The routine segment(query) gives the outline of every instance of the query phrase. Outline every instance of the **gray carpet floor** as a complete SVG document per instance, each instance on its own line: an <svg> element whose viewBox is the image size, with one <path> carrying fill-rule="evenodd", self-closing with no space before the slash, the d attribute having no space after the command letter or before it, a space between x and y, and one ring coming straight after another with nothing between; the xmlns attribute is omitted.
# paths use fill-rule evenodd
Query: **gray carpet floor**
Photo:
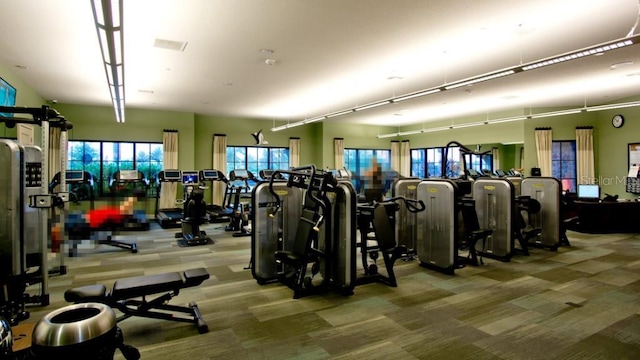
<svg viewBox="0 0 640 360"><path fill-rule="evenodd" d="M179 247L174 236L175 230L159 228L155 223L150 231L121 233L118 238L137 243L139 252L135 254L115 247L86 245L79 248L79 256L62 258L58 255L51 258L51 266L63 260L68 274L52 276L49 284L50 306L29 308L32 323L51 311L67 305L63 297L64 291L72 287L99 283L111 286L116 279L205 267L212 277L199 286L184 289L170 303L184 305L195 300L209 326L209 332L201 335L193 324L146 318L129 318L119 323L126 343L139 349L143 359L508 359L640 359L640 234L594 235L568 232L571 246L559 248L557 252L533 248L530 256L514 256L509 263L485 258L485 266L462 268L453 277L420 267L418 260L396 262L397 288L378 283L357 286L353 295L345 296L332 292L293 300L290 288L278 283L258 284L247 267L250 261L250 237L233 237L223 229L225 224L208 224L204 228L214 240L213 244L190 247ZM124 358L118 351L115 359Z"/></svg>

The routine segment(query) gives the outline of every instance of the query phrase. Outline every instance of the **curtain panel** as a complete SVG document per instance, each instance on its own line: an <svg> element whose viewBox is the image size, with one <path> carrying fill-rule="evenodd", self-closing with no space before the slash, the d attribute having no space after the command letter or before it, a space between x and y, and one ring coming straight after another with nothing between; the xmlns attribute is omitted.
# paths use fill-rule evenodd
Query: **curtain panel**
<svg viewBox="0 0 640 360"><path fill-rule="evenodd" d="M410 177L411 175L411 169L410 144L409 140L405 140L401 142L400 151L400 167L399 172L401 176Z"/></svg>
<svg viewBox="0 0 640 360"><path fill-rule="evenodd" d="M179 169L178 164L178 132L175 130L163 130L163 169ZM158 205L159 209L173 208L176 207L176 200L178 183L172 182L163 182L161 188L159 196L159 203Z"/></svg>
<svg viewBox="0 0 640 360"><path fill-rule="evenodd" d="M334 168L337 169L342 169L345 167L344 156L344 139L342 138L334 138Z"/></svg>
<svg viewBox="0 0 640 360"><path fill-rule="evenodd" d="M214 169L227 175L227 158L226 156L227 140L226 134L214 134L213 139L213 148L212 165ZM223 204L226 190L226 183L221 181L215 181L212 185L212 198L210 203L216 205L223 207L226 205Z"/></svg>
<svg viewBox="0 0 640 360"><path fill-rule="evenodd" d="M576 130L576 146L577 184L593 184L595 181L595 164L593 142L593 127L578 127Z"/></svg>
<svg viewBox="0 0 640 360"><path fill-rule="evenodd" d="M537 155L538 165L541 171L541 176L546 177L552 177L552 132L551 128L536 128L535 132L536 148Z"/></svg>
<svg viewBox="0 0 640 360"><path fill-rule="evenodd" d="M298 138L290 138L289 141L289 158L290 164L289 164L291 168L298 167L300 166L300 139Z"/></svg>

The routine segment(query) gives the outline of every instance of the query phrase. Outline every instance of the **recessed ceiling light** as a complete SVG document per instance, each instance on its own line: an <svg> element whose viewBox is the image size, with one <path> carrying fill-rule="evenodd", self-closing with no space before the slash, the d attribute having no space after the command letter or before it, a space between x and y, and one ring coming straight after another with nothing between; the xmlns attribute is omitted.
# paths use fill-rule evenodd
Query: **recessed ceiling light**
<svg viewBox="0 0 640 360"><path fill-rule="evenodd" d="M155 39L154 43L154 47L159 48L183 52L187 46L187 42L183 41L176 41L164 39Z"/></svg>
<svg viewBox="0 0 640 360"><path fill-rule="evenodd" d="M267 55L270 55L274 53L274 51L270 49L268 49L264 48L266 49L261 49L260 52Z"/></svg>
<svg viewBox="0 0 640 360"><path fill-rule="evenodd" d="M272 59L266 59L265 62L265 64L270 65L270 66L276 64L276 60Z"/></svg>
<svg viewBox="0 0 640 360"><path fill-rule="evenodd" d="M26 70L27 68L27 66L23 65L15 65L15 67L21 70Z"/></svg>
<svg viewBox="0 0 640 360"><path fill-rule="evenodd" d="M625 61L623 62L615 63L610 66L610 69L613 70L623 67L628 66L630 66L634 64L633 61Z"/></svg>
<svg viewBox="0 0 640 360"><path fill-rule="evenodd" d="M400 80L404 78L400 76L390 76L386 78L388 79L386 80Z"/></svg>
<svg viewBox="0 0 640 360"><path fill-rule="evenodd" d="M141 89L137 91L140 93L152 94L155 92L152 90L145 90Z"/></svg>
<svg viewBox="0 0 640 360"><path fill-rule="evenodd" d="M226 86L231 86L234 84L231 82L224 82L223 85Z"/></svg>
<svg viewBox="0 0 640 360"><path fill-rule="evenodd" d="M632 77L636 76L640 76L640 72L634 72L636 73L631 73L627 74L627 76Z"/></svg>

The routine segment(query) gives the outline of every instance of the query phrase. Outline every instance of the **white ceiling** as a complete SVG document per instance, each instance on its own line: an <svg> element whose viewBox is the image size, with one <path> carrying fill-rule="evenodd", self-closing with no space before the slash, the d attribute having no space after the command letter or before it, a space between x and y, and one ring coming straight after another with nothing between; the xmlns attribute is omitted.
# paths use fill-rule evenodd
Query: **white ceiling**
<svg viewBox="0 0 640 360"><path fill-rule="evenodd" d="M157 0L124 0L125 86L127 108L162 109L233 117L266 119L280 125L397 96L625 37L637 26L640 8L638 0ZM636 45L607 53L421 98L365 111L331 120L397 126L472 115L487 115L524 108L595 105L640 94L640 46ZM45 98L67 103L111 106L110 98L89 0L0 0L0 61ZM154 47L156 39L188 43L183 52ZM611 65L624 62L634 63L611 70ZM276 60L274 65L265 64L266 59Z"/></svg>

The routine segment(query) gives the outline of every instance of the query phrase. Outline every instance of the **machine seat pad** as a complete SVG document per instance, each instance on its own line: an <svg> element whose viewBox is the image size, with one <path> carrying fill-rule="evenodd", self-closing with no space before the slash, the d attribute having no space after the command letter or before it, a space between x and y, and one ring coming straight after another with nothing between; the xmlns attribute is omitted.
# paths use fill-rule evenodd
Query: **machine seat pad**
<svg viewBox="0 0 640 360"><path fill-rule="evenodd" d="M69 289L65 291L64 295L65 301L73 303L96 302L104 303L106 296L106 287L100 283L96 285L90 285Z"/></svg>
<svg viewBox="0 0 640 360"><path fill-rule="evenodd" d="M128 278L117 280L114 284L111 293L112 300L120 300L127 299L164 292L173 291L177 291L186 286L182 277L179 272L172 272L170 273L166 273L154 275L148 275Z"/></svg>
<svg viewBox="0 0 640 360"><path fill-rule="evenodd" d="M200 284L211 277L205 268L196 268L187 270L183 273L185 280L185 287L189 287L201 285Z"/></svg>

